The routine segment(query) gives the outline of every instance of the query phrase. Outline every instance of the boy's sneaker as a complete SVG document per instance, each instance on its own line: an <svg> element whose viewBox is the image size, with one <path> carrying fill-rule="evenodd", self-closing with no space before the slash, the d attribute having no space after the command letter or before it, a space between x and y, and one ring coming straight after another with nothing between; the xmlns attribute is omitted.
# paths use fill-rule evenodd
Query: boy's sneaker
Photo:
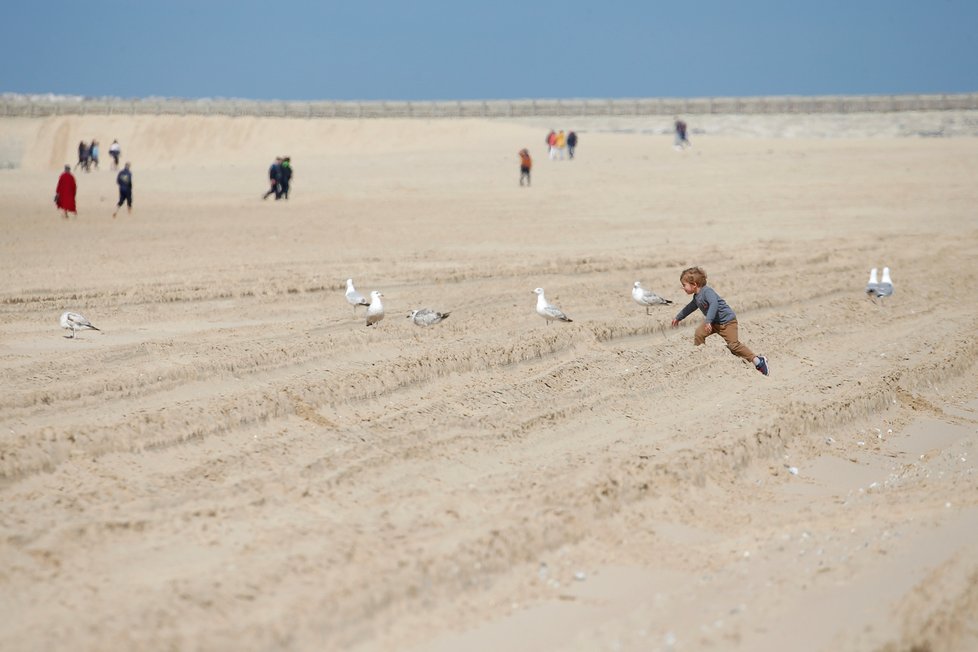
<svg viewBox="0 0 978 652"><path fill-rule="evenodd" d="M767 361L765 356L759 356L759 360L755 367L756 369L764 375L767 376L769 375L769 371Z"/></svg>

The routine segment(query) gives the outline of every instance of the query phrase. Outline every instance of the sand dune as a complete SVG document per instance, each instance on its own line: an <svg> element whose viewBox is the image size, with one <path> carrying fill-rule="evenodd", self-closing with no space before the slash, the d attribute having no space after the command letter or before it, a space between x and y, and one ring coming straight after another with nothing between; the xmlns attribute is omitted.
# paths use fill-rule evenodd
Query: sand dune
<svg viewBox="0 0 978 652"><path fill-rule="evenodd" d="M589 123L582 131L575 161L546 161L540 122L86 117L0 121L3 142L18 144L19 169L0 171L0 478L1 647L12 649L578 650L623 649L966 650L978 645L972 617L978 596L978 510L974 308L978 139L892 138L894 114L833 138L785 137L785 124L758 124L748 135L704 128L689 151L676 153L660 125ZM772 362L768 379L732 357L716 337L694 350L693 319L674 331L667 324L684 300L677 275L697 263L738 313L742 338ZM79 217L64 221L50 204L58 171L82 138L118 139L134 170L135 210L111 218L117 194L105 154L99 172L79 173ZM353 276L360 291L383 290L388 318L369 330L344 300L345 279ZM290 201L262 201L267 165L275 154L291 154L297 172ZM870 267L890 266L897 292L880 308L861 293ZM64 339L56 320L65 309L80 310L103 330ZM629 296L635 280L677 303L646 314ZM575 321L548 325L533 312L538 286ZM404 317L422 304L453 313L450 320L426 330ZM533 188L519 188L517 150L534 154Z"/></svg>

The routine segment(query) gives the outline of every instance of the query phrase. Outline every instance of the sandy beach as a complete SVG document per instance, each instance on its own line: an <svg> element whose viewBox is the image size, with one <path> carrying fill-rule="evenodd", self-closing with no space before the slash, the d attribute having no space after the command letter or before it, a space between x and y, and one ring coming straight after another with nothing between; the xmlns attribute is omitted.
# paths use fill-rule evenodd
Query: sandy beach
<svg viewBox="0 0 978 652"><path fill-rule="evenodd" d="M978 389L975 385L978 266L978 118L964 113L689 118L693 149L674 151L667 116L661 120L319 120L166 116L72 116L0 119L0 150L14 169L0 169L0 648L7 650L595 651L704 650L962 651L978 649ZM670 319L686 301L678 276L690 264L705 267L711 285L737 312L742 341L771 361L769 378L729 354L718 336L694 348L695 314L673 330ZM101 142L101 170L77 171L79 216L64 220L50 201L63 164L74 164L80 139ZM107 149L115 137L133 168L134 210L112 219L117 193ZM262 201L268 166L276 155L290 155L295 169L291 199ZM371 328L343 297L350 276L361 292L383 291L387 318ZM578 130L580 141L574 161L547 161L543 139L550 128ZM881 307L863 294L871 266L891 268L896 292ZM57 319L65 309L81 312L100 328L66 340ZM548 324L534 312L537 286L574 321ZM629 297L636 280L675 303L646 311ZM452 313L444 323L421 329L404 317L421 306ZM532 188L520 188L518 151L526 146L534 157Z"/></svg>

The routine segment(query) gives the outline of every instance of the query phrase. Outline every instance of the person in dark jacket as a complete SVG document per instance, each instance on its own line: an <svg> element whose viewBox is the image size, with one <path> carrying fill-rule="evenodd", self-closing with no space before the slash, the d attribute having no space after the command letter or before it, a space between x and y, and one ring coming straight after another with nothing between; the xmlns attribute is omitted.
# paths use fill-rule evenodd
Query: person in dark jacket
<svg viewBox="0 0 978 652"><path fill-rule="evenodd" d="M291 161L289 156L285 156L282 160L280 171L280 198L288 199L290 184L293 172L291 165Z"/></svg>
<svg viewBox="0 0 978 652"><path fill-rule="evenodd" d="M574 158L575 149L578 141L577 135L574 131L570 131L567 136L566 143L568 148L569 158L572 159Z"/></svg>
<svg viewBox="0 0 978 652"><path fill-rule="evenodd" d="M113 213L113 218L115 218L120 207L125 203L127 204L127 210L131 215L132 203L132 175L130 169L130 163L127 162L122 170L117 174L117 182L119 189L120 197L116 209Z"/></svg>
<svg viewBox="0 0 978 652"><path fill-rule="evenodd" d="M267 199L269 195L275 194L276 200L280 199L282 193L281 186L282 157L277 157L269 169L269 179L270 187L268 191L263 195L263 199Z"/></svg>
<svg viewBox="0 0 978 652"><path fill-rule="evenodd" d="M81 140L78 146L78 161L75 167L76 170L80 167L87 172L89 170L90 154L90 150L88 144Z"/></svg>

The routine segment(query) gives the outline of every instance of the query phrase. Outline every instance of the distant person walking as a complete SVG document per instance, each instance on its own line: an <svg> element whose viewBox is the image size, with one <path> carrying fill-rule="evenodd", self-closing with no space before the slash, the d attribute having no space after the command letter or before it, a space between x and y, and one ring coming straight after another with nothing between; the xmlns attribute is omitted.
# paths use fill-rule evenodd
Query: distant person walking
<svg viewBox="0 0 978 652"><path fill-rule="evenodd" d="M525 178L527 188L530 186L531 177L532 159L527 149L523 148L519 153L520 161L520 178L519 180L520 186L524 186L524 180Z"/></svg>
<svg viewBox="0 0 978 652"><path fill-rule="evenodd" d="M90 150L88 144L81 140L78 146L78 161L75 167L75 169L81 168L87 172L89 168L89 164Z"/></svg>
<svg viewBox="0 0 978 652"><path fill-rule="evenodd" d="M90 157L91 165L96 169L98 169L99 163L99 146L97 141L93 139L91 143L90 150Z"/></svg>
<svg viewBox="0 0 978 652"><path fill-rule="evenodd" d="M68 220L68 212L74 213L77 218L76 201L76 196L77 188L76 181L71 172L71 168L70 164L66 164L64 170L60 176L57 184L55 198L54 198L57 208L63 211L63 217Z"/></svg>
<svg viewBox="0 0 978 652"><path fill-rule="evenodd" d="M270 188L263 196L263 200L268 198L268 196L274 194L277 201L281 196L281 181L282 157L276 157L268 172L269 176Z"/></svg>
<svg viewBox="0 0 978 652"><path fill-rule="evenodd" d="M280 194L281 198L288 199L291 180L293 174L293 170L291 166L291 161L289 156L285 156L282 160L280 171Z"/></svg>
<svg viewBox="0 0 978 652"><path fill-rule="evenodd" d="M676 118L675 123L675 138L674 145L675 149L680 150L684 149L686 147L691 147L691 144L688 139L686 123L682 120Z"/></svg>
<svg viewBox="0 0 978 652"><path fill-rule="evenodd" d="M569 158L572 159L574 158L575 150L578 140L577 134L573 131L571 131L567 134L566 141L568 150Z"/></svg>
<svg viewBox="0 0 978 652"><path fill-rule="evenodd" d="M114 170L118 170L119 166L119 161L121 154L121 147L117 140L113 140L113 142L109 148L109 153L113 161L111 169Z"/></svg>
<svg viewBox="0 0 978 652"><path fill-rule="evenodd" d="M113 218L115 218L123 203L127 203L127 212L131 214L132 204L132 189L133 183L132 178L132 174L130 170L130 163L127 162L122 170L117 174L117 181L120 197L116 209L113 213Z"/></svg>
<svg viewBox="0 0 978 652"><path fill-rule="evenodd" d="M558 137L555 131L551 130L550 134L548 135L548 139L549 157L552 161L555 159L557 151L557 139Z"/></svg>
<svg viewBox="0 0 978 652"><path fill-rule="evenodd" d="M560 160L564 160L566 148L566 136L563 130L560 130L555 139L555 147Z"/></svg>

